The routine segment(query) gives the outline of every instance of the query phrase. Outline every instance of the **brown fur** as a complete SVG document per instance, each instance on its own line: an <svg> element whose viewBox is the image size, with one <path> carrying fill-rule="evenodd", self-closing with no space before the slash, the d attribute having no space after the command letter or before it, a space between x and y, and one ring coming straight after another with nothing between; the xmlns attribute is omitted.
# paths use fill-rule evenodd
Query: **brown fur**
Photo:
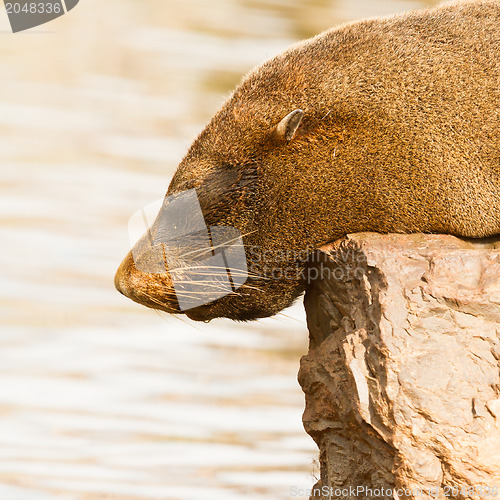
<svg viewBox="0 0 500 500"><path fill-rule="evenodd" d="M168 194L196 187L208 225L233 225L243 232L246 246L258 246L270 261L282 250L311 249L349 233L364 231L446 233L470 237L482 237L500 233L500 153L499 149L500 25L500 0L486 0L449 4L428 10L347 24L296 45L250 73L194 143L173 177ZM222 316L244 320L273 314L291 303L305 287L302 279L254 279L250 279L237 293L187 312L194 320ZM117 272L116 286L135 301L171 312L178 312L168 275L147 275L136 270L130 254ZM304 110L303 119L291 141L275 132L278 123L294 109ZM286 264L301 268L304 263L291 260Z"/></svg>

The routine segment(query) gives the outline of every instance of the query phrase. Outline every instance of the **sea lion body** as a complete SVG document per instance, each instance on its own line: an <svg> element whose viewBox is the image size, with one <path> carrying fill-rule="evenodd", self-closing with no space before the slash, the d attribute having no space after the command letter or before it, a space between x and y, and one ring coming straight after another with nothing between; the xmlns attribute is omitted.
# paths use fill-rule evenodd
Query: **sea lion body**
<svg viewBox="0 0 500 500"><path fill-rule="evenodd" d="M221 299L185 312L190 318L204 320L222 316L243 321L273 314L292 303L305 287L303 276L273 279L264 274L264 266L303 269L301 253L347 234L364 231L445 233L475 238L500 234L500 0L486 0L448 4L427 10L347 24L300 43L250 72L196 140L176 171L167 196L195 188L208 226L233 226L242 233L251 272L245 285ZM117 272L116 287L138 303L170 312L180 312L169 275L139 272L130 253ZM151 230L158 231L158 221Z"/></svg>

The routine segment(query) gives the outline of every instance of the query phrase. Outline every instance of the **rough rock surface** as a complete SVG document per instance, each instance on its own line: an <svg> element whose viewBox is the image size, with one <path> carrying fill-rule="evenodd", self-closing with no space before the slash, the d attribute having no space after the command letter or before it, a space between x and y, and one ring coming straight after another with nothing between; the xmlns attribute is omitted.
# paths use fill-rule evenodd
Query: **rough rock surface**
<svg viewBox="0 0 500 500"><path fill-rule="evenodd" d="M303 418L305 428L319 446L321 475L311 497L316 499L353 498L500 498L500 239L471 242L445 235L383 235L364 233L349 236L324 248L310 270L312 276L319 271L319 278L312 282L305 299L310 335L310 352L302 358L299 379L306 396L306 407Z"/></svg>

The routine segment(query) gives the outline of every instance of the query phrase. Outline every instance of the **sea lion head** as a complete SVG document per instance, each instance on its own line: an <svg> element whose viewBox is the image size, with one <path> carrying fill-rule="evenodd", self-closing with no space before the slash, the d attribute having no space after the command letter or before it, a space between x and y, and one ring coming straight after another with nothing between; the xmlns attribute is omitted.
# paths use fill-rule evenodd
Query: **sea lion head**
<svg viewBox="0 0 500 500"><path fill-rule="evenodd" d="M148 307L172 313L184 313L192 319L206 321L219 316L244 321L272 315L290 305L304 289L304 278L300 273L305 255L292 252L298 248L290 230L278 208L291 153L300 146L297 132L305 116L302 109L280 110L270 101L267 108L256 104L259 95L249 100L249 92L239 91L216 115L195 141L176 171L156 220L123 261L116 274L115 283L118 290L131 299ZM280 163L284 168L275 168Z"/></svg>

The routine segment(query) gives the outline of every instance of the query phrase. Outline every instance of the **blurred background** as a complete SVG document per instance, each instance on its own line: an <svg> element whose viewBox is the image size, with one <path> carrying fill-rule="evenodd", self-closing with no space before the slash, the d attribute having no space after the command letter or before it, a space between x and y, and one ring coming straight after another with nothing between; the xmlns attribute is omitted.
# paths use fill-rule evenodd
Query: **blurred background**
<svg viewBox="0 0 500 500"><path fill-rule="evenodd" d="M436 1L372 0L81 0L75 9L51 23L13 35L2 3L0 14L0 500L97 499L239 500L291 498L291 488L311 488L320 472L315 468L316 448L302 428L303 396L296 380L300 356L307 352L307 332L300 304L274 318L248 324L214 321L207 325L158 314L124 299L113 287L114 272L128 250L127 220L140 207L164 196L170 178L189 145L246 72L294 42L346 21L434 5Z"/></svg>

